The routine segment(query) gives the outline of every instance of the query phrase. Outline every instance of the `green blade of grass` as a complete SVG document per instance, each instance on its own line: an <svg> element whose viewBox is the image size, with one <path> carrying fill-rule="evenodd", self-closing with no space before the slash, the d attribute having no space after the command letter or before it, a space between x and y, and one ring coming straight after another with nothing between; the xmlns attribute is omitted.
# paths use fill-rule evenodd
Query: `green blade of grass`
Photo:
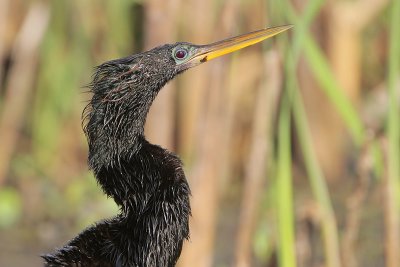
<svg viewBox="0 0 400 267"><path fill-rule="evenodd" d="M341 263L340 262L339 238L335 216L332 205L329 192L324 175L316 157L312 142L306 115L296 78L294 57L287 57L286 61L287 73L287 87L293 96L292 99L292 108L294 120L303 158L313 194L319 206L321 215L321 226L327 267L339 267Z"/></svg>
<svg viewBox="0 0 400 267"><path fill-rule="evenodd" d="M292 6L288 3L286 8L288 17L295 26L299 25L299 32L294 31L294 55L297 61L299 55L302 49L303 50L313 72L322 89L336 108L346 125L353 139L357 145L361 145L365 138L365 131L362 121L354 107L334 77L328 63L326 58L307 29L313 17L311 17L317 13L319 7L325 2L321 0L316 0L309 3L306 9L306 16L300 17L297 15Z"/></svg>
<svg viewBox="0 0 400 267"><path fill-rule="evenodd" d="M313 194L318 203L321 215L321 225L324 244L324 248L326 257L326 267L340 267L340 259L338 233L335 215L333 210L329 192L324 175L318 162L313 147L313 143L311 139L311 134L309 131L309 127L307 122L305 110L298 90L294 90L295 94L293 102L293 114L299 141L310 183Z"/></svg>
<svg viewBox="0 0 400 267"><path fill-rule="evenodd" d="M400 24L400 1L393 1L392 7L390 39L389 58L388 86L389 96L389 113L388 118L387 131L389 142L389 164L388 168L389 176L396 186L398 201L399 203L400 199L399 193L400 191L399 181L400 175L400 132L400 110L398 101L400 96L397 84L399 76L400 70L400 32L398 28Z"/></svg>
<svg viewBox="0 0 400 267"><path fill-rule="evenodd" d="M283 101L279 119L278 134L279 138L278 143L278 174L277 185L278 211L279 247L278 251L280 267L296 267L294 228L293 196L292 189L291 158L290 121L290 104L287 94Z"/></svg>
<svg viewBox="0 0 400 267"><path fill-rule="evenodd" d="M386 192L387 192L386 201L386 261L387 267L398 266L399 260L398 252L400 248L399 232L400 216L400 168L399 164L400 160L400 111L398 102L399 96L399 91L397 85L400 69L399 63L400 61L400 31L397 29L400 24L400 0L392 1L390 28L390 36L388 70L388 83L389 105L389 111L386 131L388 139L388 158Z"/></svg>
<svg viewBox="0 0 400 267"><path fill-rule="evenodd" d="M293 43L292 50L293 48L294 61L297 63L299 59L300 53L303 47L305 38L309 38L308 33L308 29L314 19L317 15L325 1L323 0L315 0L309 2L305 8L304 13L301 18L296 15L290 3L286 2L286 10L288 10L288 18L294 21L296 27L294 33Z"/></svg>
<svg viewBox="0 0 400 267"><path fill-rule="evenodd" d="M286 82L286 86L292 97L292 107L295 125L304 159L305 165L313 194L319 206L321 214L321 224L325 255L326 259L326 265L329 267L340 267L340 261L339 239L336 221L326 181L314 151L305 111L297 83L296 68L299 59L300 53L307 44L309 49L311 47L307 42L315 43L308 32L308 28L320 9L324 1L322 0L311 0L306 6L302 17L298 17L294 11L290 3L286 1L285 10L290 11L286 13L291 20L295 22L293 42L293 47L291 52L293 56L287 56L285 62L287 77ZM340 97L340 94L334 94L336 97L335 102L344 101L346 109L343 114L350 114L350 121L347 117L347 122L351 124L353 120L359 121L355 112L350 103L346 98ZM314 64L319 64L324 61L322 57L317 57L318 61L313 61ZM329 69L325 68L322 74L329 77ZM317 51L317 46L311 46L312 52ZM356 129L352 131L357 133L360 129ZM332 93L332 90L327 91Z"/></svg>
<svg viewBox="0 0 400 267"><path fill-rule="evenodd" d="M360 146L364 142L365 136L363 124L358 114L348 98L346 96L343 89L339 85L334 77L326 59L317 45L311 38L305 38L304 51L311 68L317 80L320 84L322 89L328 97L346 124L356 144Z"/></svg>

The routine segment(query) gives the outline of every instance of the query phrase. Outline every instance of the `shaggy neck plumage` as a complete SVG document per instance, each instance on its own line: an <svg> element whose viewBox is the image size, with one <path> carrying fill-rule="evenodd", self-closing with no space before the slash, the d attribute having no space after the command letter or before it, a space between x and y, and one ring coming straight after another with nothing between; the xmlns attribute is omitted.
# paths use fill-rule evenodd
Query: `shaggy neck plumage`
<svg viewBox="0 0 400 267"><path fill-rule="evenodd" d="M139 150L144 140L144 127L147 114L154 99L160 90L170 78L171 80L173 75L165 75L163 79L159 79L155 82L151 79L135 78L142 76L140 65L133 65L127 64L128 59L114 61L106 63L98 67L93 81L91 85L91 89L94 94L91 101L86 109L86 119L87 123L84 128L88 139L89 149L89 165L91 169L95 170L102 166L114 165L116 161L123 159L128 159ZM134 58L129 60L136 62L142 60Z"/></svg>
<svg viewBox="0 0 400 267"><path fill-rule="evenodd" d="M98 104L94 104L90 120L86 128L89 147L89 165L91 169L95 170L101 166L106 166L115 165L115 161L119 161L122 159L128 159L139 151L144 141L144 127L147 114L154 96L143 102L139 102L134 99L126 103L120 103L106 102Z"/></svg>

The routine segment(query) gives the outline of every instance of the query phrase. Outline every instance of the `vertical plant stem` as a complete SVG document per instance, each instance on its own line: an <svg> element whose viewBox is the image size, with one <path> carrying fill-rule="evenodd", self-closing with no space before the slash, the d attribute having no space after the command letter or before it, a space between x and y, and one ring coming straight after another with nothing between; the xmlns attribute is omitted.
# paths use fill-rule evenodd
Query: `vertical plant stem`
<svg viewBox="0 0 400 267"><path fill-rule="evenodd" d="M400 24L400 1L394 0L392 4L389 56L388 88L389 92L389 111L387 129L388 143L389 141L388 152L388 165L386 187L386 262L388 267L393 267L398 266L400 259L399 255L400 247L399 231L400 223L400 185L399 187L400 171L399 163L400 161L400 123L399 106L398 102L399 98L399 87L396 86L399 75L400 47L400 31L397 29Z"/></svg>
<svg viewBox="0 0 400 267"><path fill-rule="evenodd" d="M279 245L278 254L279 262L281 267L296 267L294 228L293 194L292 189L291 154L291 146L290 133L291 129L290 124L290 100L287 91L283 99L279 120L278 131L278 176L277 183L278 213Z"/></svg>
<svg viewBox="0 0 400 267"><path fill-rule="evenodd" d="M45 32L47 28L49 16L49 9L47 5L37 3L31 7L25 19L16 41L16 44L12 53L13 65L10 71L8 82L6 86L6 94L2 113L0 119L0 145L1 149L0 158L0 186L5 179L11 160L11 158L18 143L19 133L26 115L25 110L28 102L29 102L34 81L34 71L37 66L37 53Z"/></svg>
<svg viewBox="0 0 400 267"><path fill-rule="evenodd" d="M262 192L263 184L267 173L267 178L269 175L270 163L266 163L272 155L271 147L272 143L272 132L273 122L279 107L278 105L281 87L282 73L278 53L275 51L269 51L265 57L265 78L258 91L255 105L254 118L252 129L252 141L249 156L246 162L244 182L243 195L241 202L239 225L236 243L234 267L243 267L252 266L251 261L251 243L258 214L257 213Z"/></svg>
<svg viewBox="0 0 400 267"><path fill-rule="evenodd" d="M313 146L304 108L300 93L296 90L294 90L295 96L293 102L293 114L300 145L309 178L314 197L319 205L320 211L322 232L324 244L324 248L326 257L326 266L331 267L336 267L340 266L340 260L338 234L335 216L330 199L328 189L326 184L326 180L317 161Z"/></svg>
<svg viewBox="0 0 400 267"><path fill-rule="evenodd" d="M322 234L324 242L324 248L326 259L326 266L331 267L340 267L339 238L335 216L325 178L316 157L307 120L305 111L297 82L296 73L296 67L300 53L303 49L310 50L312 54L317 54L319 57L312 57L318 59L311 62L317 69L321 62L324 63L324 58L320 54L317 46L308 32L308 28L324 2L323 0L312 0L306 7L304 13L305 15L300 18L296 14L290 3L286 3L286 10L289 10L288 15L290 19L294 21L296 26L299 25L294 30L293 46L292 55L286 57L287 79L287 86L288 90L292 96L292 110L300 145L313 194L320 208L322 221ZM356 139L361 139L362 133L361 123L352 107L341 94L332 90L327 90L329 96L333 95L331 100L336 103L344 103L343 113L346 121L350 124L356 121L353 133ZM331 77L329 68L324 68L321 75Z"/></svg>
<svg viewBox="0 0 400 267"><path fill-rule="evenodd" d="M8 0L2 0L4 1L0 1L0 62L3 62L4 60L5 55L6 51L6 33L8 16L9 2ZM3 78L4 68L3 64L0 64L0 92L2 91L1 87L3 83L2 80ZM2 100L0 97L0 111L1 109Z"/></svg>

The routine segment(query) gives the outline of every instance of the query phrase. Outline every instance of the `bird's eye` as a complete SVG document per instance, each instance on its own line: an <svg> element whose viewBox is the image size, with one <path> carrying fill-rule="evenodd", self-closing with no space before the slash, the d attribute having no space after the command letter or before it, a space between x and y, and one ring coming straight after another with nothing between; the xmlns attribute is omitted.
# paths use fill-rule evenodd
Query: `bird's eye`
<svg viewBox="0 0 400 267"><path fill-rule="evenodd" d="M175 52L175 56L176 58L181 60L182 59L186 58L188 53L185 49L181 48L179 50L178 48Z"/></svg>

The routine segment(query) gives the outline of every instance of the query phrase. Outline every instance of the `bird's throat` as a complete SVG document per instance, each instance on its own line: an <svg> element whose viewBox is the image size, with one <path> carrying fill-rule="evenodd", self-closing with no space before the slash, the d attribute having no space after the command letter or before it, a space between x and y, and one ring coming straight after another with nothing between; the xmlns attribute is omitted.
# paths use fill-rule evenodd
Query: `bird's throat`
<svg viewBox="0 0 400 267"><path fill-rule="evenodd" d="M139 151L144 141L144 128L146 117L152 101L152 98L147 102L105 103L93 110L86 128L89 147L89 161L90 167L94 170L102 166L110 166L123 159L127 160Z"/></svg>

